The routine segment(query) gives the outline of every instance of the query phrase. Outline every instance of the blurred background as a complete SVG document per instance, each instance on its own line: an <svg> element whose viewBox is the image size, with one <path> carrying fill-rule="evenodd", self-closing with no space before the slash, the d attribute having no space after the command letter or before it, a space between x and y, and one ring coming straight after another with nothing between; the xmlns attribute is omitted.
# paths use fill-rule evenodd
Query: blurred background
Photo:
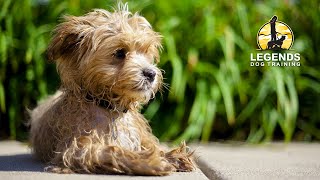
<svg viewBox="0 0 320 180"><path fill-rule="evenodd" d="M152 24L154 29L163 35L163 49L159 66L166 71L164 81L171 86L141 110L149 120L154 132L161 140L178 142L184 139L190 141L243 141L254 143L276 140L285 141L320 141L320 48L320 1L288 0L283 1L273 0L269 1L197 0L174 1L170 0L137 0L128 2L130 11L138 11ZM38 101L53 93L58 89L60 81L54 65L47 62L45 54L52 30L60 21L63 14L82 15L94 8L102 8L110 10L116 5L116 1L100 0L91 1L83 0L0 0L0 139L28 140L28 128L26 124L28 117L27 109L33 109ZM256 35L261 26L270 20L273 15L277 15L279 19L290 26L295 36L292 53L301 53L301 67L250 67L250 53L257 53Z"/></svg>

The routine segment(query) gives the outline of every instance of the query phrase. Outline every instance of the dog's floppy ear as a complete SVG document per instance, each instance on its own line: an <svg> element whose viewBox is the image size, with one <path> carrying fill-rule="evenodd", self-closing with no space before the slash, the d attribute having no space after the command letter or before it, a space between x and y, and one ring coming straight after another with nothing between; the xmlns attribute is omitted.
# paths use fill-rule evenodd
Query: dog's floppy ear
<svg viewBox="0 0 320 180"><path fill-rule="evenodd" d="M88 36L93 30L94 28L89 21L87 21L82 17L69 16L65 16L64 18L64 22L63 22L57 26L53 32L53 36L47 50L47 56L48 60L53 61L65 56L72 55L79 55L82 53L76 51L80 51L79 48L83 42L84 38Z"/></svg>

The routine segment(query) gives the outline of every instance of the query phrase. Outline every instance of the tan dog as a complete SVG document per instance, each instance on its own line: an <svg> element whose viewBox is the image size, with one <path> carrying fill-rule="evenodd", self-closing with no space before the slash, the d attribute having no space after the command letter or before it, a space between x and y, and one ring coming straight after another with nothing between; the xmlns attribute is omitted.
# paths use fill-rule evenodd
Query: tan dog
<svg viewBox="0 0 320 180"><path fill-rule="evenodd" d="M48 49L48 59L55 62L62 82L61 90L46 100L31 112L31 141L34 154L42 160L51 164L45 170L60 173L109 173L147 175L167 175L174 171L191 171L195 168L190 153L184 143L178 148L168 152L161 148L157 139L152 133L147 121L139 112L141 105L147 103L162 86L162 73L155 65L159 60L158 50L161 46L160 42L161 38L160 34L153 31L151 26L145 18L137 14L130 14L127 5L120 4L118 9L112 13L99 9L80 17L68 16L64 18L65 21L57 26Z"/></svg>

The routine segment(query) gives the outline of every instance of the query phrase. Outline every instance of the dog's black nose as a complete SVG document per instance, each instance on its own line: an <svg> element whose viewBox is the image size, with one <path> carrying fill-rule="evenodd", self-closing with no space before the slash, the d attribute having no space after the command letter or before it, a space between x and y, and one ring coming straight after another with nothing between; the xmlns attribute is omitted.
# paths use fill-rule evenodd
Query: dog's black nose
<svg viewBox="0 0 320 180"><path fill-rule="evenodd" d="M147 79L150 83L154 81L156 73L154 70L148 69L144 69L143 72L143 74Z"/></svg>

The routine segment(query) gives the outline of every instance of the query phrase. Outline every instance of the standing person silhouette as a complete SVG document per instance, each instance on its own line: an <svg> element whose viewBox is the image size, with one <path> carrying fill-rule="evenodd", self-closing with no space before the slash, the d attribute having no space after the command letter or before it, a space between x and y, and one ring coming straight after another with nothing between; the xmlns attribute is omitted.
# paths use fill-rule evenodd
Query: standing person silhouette
<svg viewBox="0 0 320 180"><path fill-rule="evenodd" d="M277 34L275 25L276 25L277 16L273 16L271 20L270 19L271 34L271 41L276 41L277 39L276 33Z"/></svg>

